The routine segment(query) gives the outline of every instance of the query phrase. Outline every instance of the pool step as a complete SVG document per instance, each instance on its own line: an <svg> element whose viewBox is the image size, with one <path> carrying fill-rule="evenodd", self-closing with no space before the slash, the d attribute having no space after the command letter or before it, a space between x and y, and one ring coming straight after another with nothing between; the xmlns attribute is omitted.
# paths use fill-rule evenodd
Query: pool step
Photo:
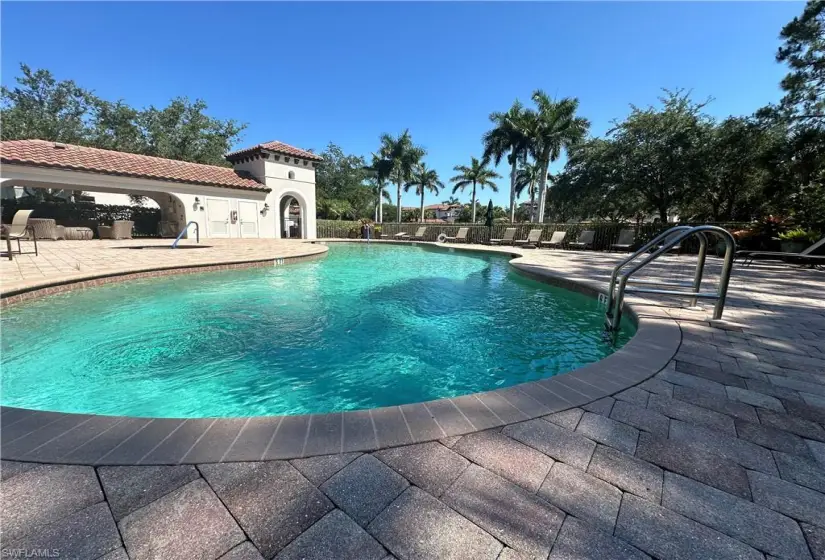
<svg viewBox="0 0 825 560"><path fill-rule="evenodd" d="M643 279L629 278L627 283L650 285L664 285L669 286L692 287L694 282L688 281L662 280L649 280Z"/></svg>
<svg viewBox="0 0 825 560"><path fill-rule="evenodd" d="M682 296L694 298L699 298L714 299L720 296L715 292L699 292L676 290L668 290L652 288L646 288L626 287L624 291L627 293L647 293L659 295L676 296Z"/></svg>

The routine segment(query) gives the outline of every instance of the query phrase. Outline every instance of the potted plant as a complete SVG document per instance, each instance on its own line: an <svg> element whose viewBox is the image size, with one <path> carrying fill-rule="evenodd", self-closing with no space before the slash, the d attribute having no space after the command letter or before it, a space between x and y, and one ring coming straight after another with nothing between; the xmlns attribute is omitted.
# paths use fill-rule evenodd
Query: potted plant
<svg viewBox="0 0 825 560"><path fill-rule="evenodd" d="M780 245L782 252L795 253L799 253L805 249L819 237L815 232L801 228L797 228L779 234Z"/></svg>

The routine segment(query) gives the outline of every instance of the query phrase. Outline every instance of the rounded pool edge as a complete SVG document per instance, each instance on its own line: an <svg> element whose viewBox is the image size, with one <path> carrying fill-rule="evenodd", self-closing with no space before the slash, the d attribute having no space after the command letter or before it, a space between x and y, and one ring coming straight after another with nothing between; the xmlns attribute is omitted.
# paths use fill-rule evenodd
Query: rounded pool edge
<svg viewBox="0 0 825 560"><path fill-rule="evenodd" d="M41 281L29 286L0 291L0 308L34 299L80 289L92 288L111 283L173 275L187 274L292 264L324 258L328 251L328 247L306 243L307 247L314 247L303 254L284 256L274 255L270 257L251 259L232 259L209 261L201 263L192 263L182 266L143 267L125 270L86 274L81 274L73 277Z"/></svg>
<svg viewBox="0 0 825 560"><path fill-rule="evenodd" d="M92 465L163 465L289 459L358 451L368 451L441 439L525 421L587 404L639 384L664 369L681 344L681 331L677 323L658 307L645 305L641 299L626 305L627 315L637 324L637 333L621 348L605 358L569 372L540 380L489 391L419 403L354 411L304 415L239 418L210 418L186 419L125 417L38 411L0 406L0 458L5 460ZM496 249L473 247L449 247L456 250L510 255L510 265L519 273L540 281L596 297L604 288L598 281L564 276L525 261L519 248ZM198 267L196 271L233 265L225 263ZM321 258L326 252L313 253L309 258ZM407 245L411 242L380 241Z"/></svg>

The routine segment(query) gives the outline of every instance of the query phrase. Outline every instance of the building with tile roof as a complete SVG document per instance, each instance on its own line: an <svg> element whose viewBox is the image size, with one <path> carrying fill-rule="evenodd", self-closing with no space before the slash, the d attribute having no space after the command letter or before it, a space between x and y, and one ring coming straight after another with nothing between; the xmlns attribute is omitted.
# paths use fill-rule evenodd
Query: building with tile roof
<svg viewBox="0 0 825 560"><path fill-rule="evenodd" d="M201 237L258 237L273 238L290 237L315 238L315 169L322 160L318 155L278 141L268 142L232 152L226 156L232 167L215 166L34 139L0 142L0 183L6 196L17 188L131 194L149 197L161 208L161 224L166 233L179 231L191 222L197 222Z"/></svg>

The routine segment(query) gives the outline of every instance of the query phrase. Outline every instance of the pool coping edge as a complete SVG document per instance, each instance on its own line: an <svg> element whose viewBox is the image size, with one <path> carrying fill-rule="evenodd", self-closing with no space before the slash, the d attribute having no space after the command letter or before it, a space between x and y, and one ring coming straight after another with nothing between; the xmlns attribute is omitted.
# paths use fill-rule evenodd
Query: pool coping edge
<svg viewBox="0 0 825 560"><path fill-rule="evenodd" d="M601 360L563 374L495 390L404 405L334 413L282 416L180 419L107 416L42 411L0 406L0 457L4 460L91 465L165 465L291 459L358 451L362 452L441 439L523 422L584 405L633 387L663 370L681 345L681 327L660 307L640 298L630 298L624 309L637 326L637 332L623 347ZM524 262L520 247L507 250L448 246L457 250L510 256L510 264L516 272L538 281L593 296L606 292L604 282L558 274L549 268ZM243 267L234 265L269 266L275 259L174 268L196 272ZM284 263L325 257L325 252L284 259ZM159 270L110 275L117 279L171 270L167 268ZM411 242L379 241L408 246ZM319 245L333 240L313 240ZM427 245L445 247L441 244L422 242ZM354 243L362 240L334 240ZM50 287L29 290L41 292Z"/></svg>

